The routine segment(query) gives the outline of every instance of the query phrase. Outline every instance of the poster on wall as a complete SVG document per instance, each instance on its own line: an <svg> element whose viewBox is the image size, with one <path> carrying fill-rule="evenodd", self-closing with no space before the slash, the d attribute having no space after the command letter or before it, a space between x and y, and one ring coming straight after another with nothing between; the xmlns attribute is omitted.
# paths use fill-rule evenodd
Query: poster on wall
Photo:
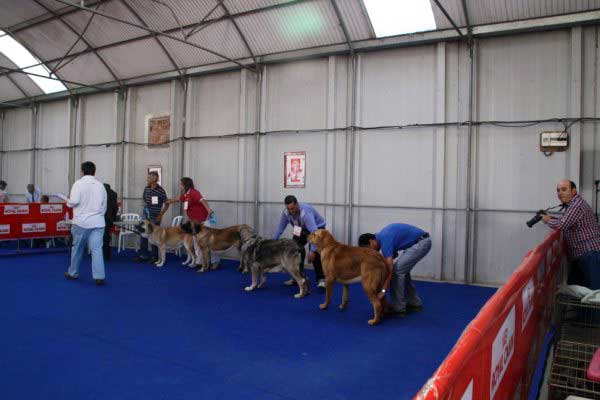
<svg viewBox="0 0 600 400"><path fill-rule="evenodd" d="M305 188L306 161L306 152L284 152L284 188Z"/></svg>
<svg viewBox="0 0 600 400"><path fill-rule="evenodd" d="M148 119L148 144L152 146L168 145L170 138L170 116L164 116L154 117L150 116Z"/></svg>
<svg viewBox="0 0 600 400"><path fill-rule="evenodd" d="M162 186L162 167L160 166L154 165L156 166L148 166L147 171L148 175L149 174L152 172L156 172L158 175L158 185Z"/></svg>

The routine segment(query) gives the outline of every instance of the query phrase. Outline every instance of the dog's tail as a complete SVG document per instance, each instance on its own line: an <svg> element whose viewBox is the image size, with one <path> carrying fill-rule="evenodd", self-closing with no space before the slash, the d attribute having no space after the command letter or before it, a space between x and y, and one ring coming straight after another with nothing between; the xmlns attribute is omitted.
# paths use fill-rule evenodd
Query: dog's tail
<svg viewBox="0 0 600 400"><path fill-rule="evenodd" d="M195 222L189 221L181 225L181 229L185 232L189 234L194 234L192 235L198 234L201 230L201 226Z"/></svg>

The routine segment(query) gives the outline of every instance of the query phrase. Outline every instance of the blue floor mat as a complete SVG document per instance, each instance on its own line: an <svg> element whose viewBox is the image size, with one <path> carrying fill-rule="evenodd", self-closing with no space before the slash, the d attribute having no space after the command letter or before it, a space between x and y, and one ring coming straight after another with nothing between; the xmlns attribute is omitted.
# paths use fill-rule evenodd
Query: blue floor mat
<svg viewBox="0 0 600 400"><path fill-rule="evenodd" d="M415 282L424 302L424 310L401 319L387 319L375 328L367 324L373 313L360 284L351 285L349 309L342 312L337 309L341 296L341 287L336 287L331 308L322 312L318 307L324 296L315 290L306 299L294 299L295 288L284 286L285 274L269 274L266 288L250 293L243 292L251 277L236 272L234 261L223 261L221 269L200 274L180 266L180 260L172 255L163 269L131 261L132 253L117 255L106 265L107 285L98 288L92 280L89 258L83 263L79 281L68 281L62 276L68 265L68 253L0 257L0 305L0 337L3 347L0 357L0 385L3 399L209 399L364 399L381 398L410 399L437 368L466 326L496 289L440 283Z"/></svg>

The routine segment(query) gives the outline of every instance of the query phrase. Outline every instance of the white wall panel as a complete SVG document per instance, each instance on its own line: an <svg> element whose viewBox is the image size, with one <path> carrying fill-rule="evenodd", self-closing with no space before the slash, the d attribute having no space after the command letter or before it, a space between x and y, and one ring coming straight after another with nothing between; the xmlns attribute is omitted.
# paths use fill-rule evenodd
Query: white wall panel
<svg viewBox="0 0 600 400"><path fill-rule="evenodd" d="M36 141L37 147L42 148L48 148L62 146L68 146L70 134L69 125L69 100L61 100L42 104L38 108L38 121Z"/></svg>
<svg viewBox="0 0 600 400"><path fill-rule="evenodd" d="M8 153L3 155L2 160L2 167L3 175L1 179L5 180L8 184L7 191L11 196L11 201L15 202L19 201L23 198L26 191L26 185L30 183L31 169L31 162L32 152L15 152L13 153Z"/></svg>
<svg viewBox="0 0 600 400"><path fill-rule="evenodd" d="M85 96L80 99L80 106L82 109L82 120L80 123L81 135L83 144L95 144L112 143L117 141L117 94L113 93L106 93L90 96Z"/></svg>
<svg viewBox="0 0 600 400"><path fill-rule="evenodd" d="M69 150L63 149L40 151L36 152L36 178L34 184L45 194L68 193L70 190L68 179L68 166Z"/></svg>

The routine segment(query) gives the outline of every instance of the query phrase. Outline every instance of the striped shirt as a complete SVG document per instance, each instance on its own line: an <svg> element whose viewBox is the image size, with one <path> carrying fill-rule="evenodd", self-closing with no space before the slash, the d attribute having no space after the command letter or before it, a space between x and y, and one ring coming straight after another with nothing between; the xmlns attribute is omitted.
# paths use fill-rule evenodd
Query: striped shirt
<svg viewBox="0 0 600 400"><path fill-rule="evenodd" d="M591 208L580 195L575 195L567 205L565 214L559 218L553 218L546 224L550 227L561 231L567 247L567 255L569 259L574 259L582 256L589 252L600 251L600 228L593 212Z"/></svg>
<svg viewBox="0 0 600 400"><path fill-rule="evenodd" d="M147 212L146 218L147 217L154 222L162 210L164 203L168 200L165 190L158 184L154 190L149 186L145 187L143 194L143 198Z"/></svg>

